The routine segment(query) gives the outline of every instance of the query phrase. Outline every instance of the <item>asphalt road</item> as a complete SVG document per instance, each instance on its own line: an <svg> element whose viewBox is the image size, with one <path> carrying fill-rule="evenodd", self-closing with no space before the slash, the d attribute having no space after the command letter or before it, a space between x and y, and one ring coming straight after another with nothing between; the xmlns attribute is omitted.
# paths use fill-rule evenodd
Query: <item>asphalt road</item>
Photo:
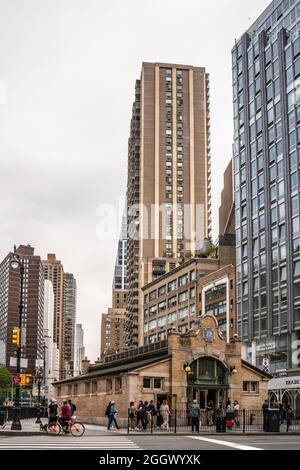
<svg viewBox="0 0 300 470"><path fill-rule="evenodd" d="M0 450L11 449L34 449L38 450L47 449L67 449L82 450L86 449L97 450L166 450L170 451L187 450L195 450L199 451L204 450L300 450L300 436L285 435L263 436L258 435L254 436L206 436L202 435L198 436L167 435L155 436L134 436L116 435L85 435L79 438L68 436L49 436L45 435L37 436L0 436Z"/></svg>

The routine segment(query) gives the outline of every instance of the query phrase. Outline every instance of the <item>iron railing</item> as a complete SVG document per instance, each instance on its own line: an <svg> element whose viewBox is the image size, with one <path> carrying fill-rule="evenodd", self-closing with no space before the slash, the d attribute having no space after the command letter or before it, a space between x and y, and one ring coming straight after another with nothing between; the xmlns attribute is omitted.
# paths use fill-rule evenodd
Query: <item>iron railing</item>
<svg viewBox="0 0 300 470"><path fill-rule="evenodd" d="M222 433L261 433L270 432L274 433L291 432L300 433L300 410L293 411L292 415L288 415L285 410L272 409L268 410L249 410L243 409L236 413L232 412L228 413L222 409L212 413L202 409L200 413L200 418L193 418L190 411L174 409L170 411L169 415L162 415L158 412L156 416L149 415L145 417L140 417L136 416L130 417L128 413L127 432L130 433L142 432L147 433L189 433L196 432L209 434Z"/></svg>

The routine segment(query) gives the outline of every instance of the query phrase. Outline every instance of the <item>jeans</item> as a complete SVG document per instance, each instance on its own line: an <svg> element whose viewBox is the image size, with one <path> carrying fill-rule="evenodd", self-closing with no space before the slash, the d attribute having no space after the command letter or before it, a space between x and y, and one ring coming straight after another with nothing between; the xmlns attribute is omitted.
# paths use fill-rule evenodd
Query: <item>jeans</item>
<svg viewBox="0 0 300 470"><path fill-rule="evenodd" d="M192 431L193 433L195 429L197 433L198 431L199 433L199 417L192 417Z"/></svg>
<svg viewBox="0 0 300 470"><path fill-rule="evenodd" d="M114 414L111 414L109 418L108 425L108 430L109 430L112 424L113 423L114 423L116 428L119 429L119 426L118 425Z"/></svg>
<svg viewBox="0 0 300 470"><path fill-rule="evenodd" d="M59 422L61 426L64 430L65 427L66 429L70 420L70 418L68 418L60 417Z"/></svg>

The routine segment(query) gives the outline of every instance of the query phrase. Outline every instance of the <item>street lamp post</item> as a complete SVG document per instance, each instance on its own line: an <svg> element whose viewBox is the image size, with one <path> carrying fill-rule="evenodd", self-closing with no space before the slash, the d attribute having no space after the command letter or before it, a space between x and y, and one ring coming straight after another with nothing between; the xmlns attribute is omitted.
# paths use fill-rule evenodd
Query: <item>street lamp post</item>
<svg viewBox="0 0 300 470"><path fill-rule="evenodd" d="M23 303L23 296L24 274L24 266L22 261L20 257L16 252L16 246L14 246L14 252L10 262L10 266L14 269L19 269L20 275L20 287L19 310L19 322L18 326L21 334L22 325ZM18 381L15 385L15 397L13 411L13 422L12 420L11 430L21 430L22 428L20 417L20 384ZM17 374L20 375L21 371L21 343L20 339L17 348Z"/></svg>

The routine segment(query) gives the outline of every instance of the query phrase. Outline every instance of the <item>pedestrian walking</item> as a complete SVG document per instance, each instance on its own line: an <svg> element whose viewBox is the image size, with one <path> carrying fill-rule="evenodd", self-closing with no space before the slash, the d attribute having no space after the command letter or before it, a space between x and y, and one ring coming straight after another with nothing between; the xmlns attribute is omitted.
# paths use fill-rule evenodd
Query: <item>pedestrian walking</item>
<svg viewBox="0 0 300 470"><path fill-rule="evenodd" d="M239 427L240 423L239 422L239 404L237 400L236 401L235 399L233 408L234 418L234 422L237 427Z"/></svg>
<svg viewBox="0 0 300 470"><path fill-rule="evenodd" d="M143 402L144 401L140 400L137 407L136 416L136 424L137 428L139 428L139 424L141 423L140 427L142 427L142 422L141 417L142 419Z"/></svg>
<svg viewBox="0 0 300 470"><path fill-rule="evenodd" d="M212 426L214 423L213 424L214 408L214 404L212 400L210 400L206 408L207 412L207 422L208 426Z"/></svg>
<svg viewBox="0 0 300 470"><path fill-rule="evenodd" d="M196 399L194 399L192 404L191 407L192 426L192 433L196 431L198 434L199 432L200 414L200 407Z"/></svg>
<svg viewBox="0 0 300 470"><path fill-rule="evenodd" d="M110 415L111 401L110 401L107 406L105 411L105 415L107 418L107 427L108 427L110 420Z"/></svg>
<svg viewBox="0 0 300 470"><path fill-rule="evenodd" d="M71 411L71 416L73 416L76 410L77 409L75 404L73 403L72 402L70 398L68 401Z"/></svg>
<svg viewBox="0 0 300 470"><path fill-rule="evenodd" d="M287 412L286 411L287 419L287 432L292 425L292 420L294 419L294 415L291 405L288 405Z"/></svg>
<svg viewBox="0 0 300 470"><path fill-rule="evenodd" d="M169 425L170 411L169 406L167 400L164 400L161 406L160 407L160 413L162 417L163 421L161 428L162 429L168 430L169 429Z"/></svg>
<svg viewBox="0 0 300 470"><path fill-rule="evenodd" d="M57 422L58 410L57 400L53 398L51 398L50 403L48 407L48 428L53 431L53 427L55 426Z"/></svg>
<svg viewBox="0 0 300 470"><path fill-rule="evenodd" d="M143 407L141 411L141 421L143 430L145 431L147 430L148 422L149 422L148 417L149 412L148 409L148 401L145 401Z"/></svg>
<svg viewBox="0 0 300 470"><path fill-rule="evenodd" d="M111 424L112 426L113 422L116 428L116 429L120 429L117 422L116 418L117 410L115 405L115 401L111 401L110 412L110 416L108 424L108 430L112 429L111 428Z"/></svg>
<svg viewBox="0 0 300 470"><path fill-rule="evenodd" d="M130 430L134 430L136 427L136 411L135 404L132 400L132 402L130 402L129 411L129 426Z"/></svg>
<svg viewBox="0 0 300 470"><path fill-rule="evenodd" d="M157 416L158 413L153 400L151 400L148 407L148 415L149 419L150 429L156 428Z"/></svg>

